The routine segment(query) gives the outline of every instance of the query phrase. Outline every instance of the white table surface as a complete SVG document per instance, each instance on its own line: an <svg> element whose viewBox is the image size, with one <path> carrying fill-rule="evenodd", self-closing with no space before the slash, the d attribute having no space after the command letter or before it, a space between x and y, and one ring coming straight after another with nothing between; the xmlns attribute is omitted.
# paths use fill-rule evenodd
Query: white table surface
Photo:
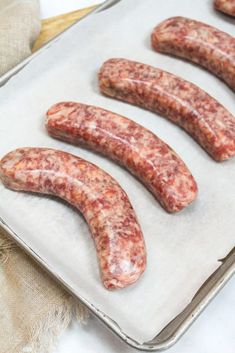
<svg viewBox="0 0 235 353"><path fill-rule="evenodd" d="M177 344L168 350L169 353L235 353L235 278L232 278L230 281L196 321L185 335L180 340ZM54 352L57 353L76 353L80 352L85 353L133 353L138 351L129 347L121 341L104 327L94 318L90 318L86 326L82 326L75 322L63 333ZM45 18L76 10L91 5L101 3L103 0L49 0L40 0L41 6L41 17Z"/></svg>
<svg viewBox="0 0 235 353"><path fill-rule="evenodd" d="M46 18L62 14L80 9L97 4L101 3L105 0L40 0L41 10L41 14L42 18Z"/></svg>

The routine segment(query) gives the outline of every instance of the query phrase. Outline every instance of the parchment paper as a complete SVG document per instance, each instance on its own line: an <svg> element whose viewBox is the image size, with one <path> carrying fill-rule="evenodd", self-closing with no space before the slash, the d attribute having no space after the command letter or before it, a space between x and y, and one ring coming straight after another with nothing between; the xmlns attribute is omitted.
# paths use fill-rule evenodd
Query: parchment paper
<svg viewBox="0 0 235 353"><path fill-rule="evenodd" d="M225 105L235 115L235 97L233 92L218 79L204 70L184 61L155 53L150 47L150 33L155 25L169 16L182 15L204 21L230 33L235 34L235 21L214 11L211 6L211 0L199 0L195 1L183 0L122 0L119 4L103 12L85 19L66 33L54 44L36 58L0 89L0 155L2 156L10 150L23 146L42 146L60 149L73 153L95 163L115 177L127 192L139 218L146 240L148 255L148 265L144 276L135 284L123 290L109 292L101 285L94 245L85 222L80 214L56 199L11 191L0 185L0 215L61 277L81 295L88 300L118 323L124 332L139 341L145 341L152 338L189 303L196 291L207 278L221 263L217 260L224 257L235 244L234 232L235 220L234 214L235 206L235 159L220 164L213 161L187 134L165 119L136 107L104 97L99 92L97 82L97 72L103 61L111 57L124 57L150 64L165 69L181 76L199 85ZM174 148L190 168L198 183L199 195L196 202L179 214L171 215L167 214L144 186L126 171L107 159L84 149L51 139L44 130L44 113L55 102L73 100L101 106L127 116L150 129Z"/></svg>

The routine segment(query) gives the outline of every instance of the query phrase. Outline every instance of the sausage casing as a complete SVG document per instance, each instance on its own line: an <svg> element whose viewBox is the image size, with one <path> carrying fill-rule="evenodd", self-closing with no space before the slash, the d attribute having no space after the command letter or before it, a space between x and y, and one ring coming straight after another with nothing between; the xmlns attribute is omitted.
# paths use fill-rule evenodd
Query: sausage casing
<svg viewBox="0 0 235 353"><path fill-rule="evenodd" d="M235 0L214 0L214 5L215 9L231 16L235 16Z"/></svg>
<svg viewBox="0 0 235 353"><path fill-rule="evenodd" d="M220 161L225 160L235 155L235 119L221 104L197 86L170 73L144 64L124 59L111 59L103 64L99 73L99 83L101 92L111 97L119 99L142 107L158 113L166 117L187 131L215 160Z"/></svg>
<svg viewBox="0 0 235 353"><path fill-rule="evenodd" d="M150 190L168 212L175 212L180 210L188 205L195 199L197 191L197 186L190 172L184 163L170 147L150 131L131 120L127 118L101 108L73 102L62 102L51 107L47 113L46 124L46 128L51 136L78 145L84 145L109 157L124 166L140 179Z"/></svg>
<svg viewBox="0 0 235 353"><path fill-rule="evenodd" d="M156 26L151 35L152 46L156 51L170 54L176 56L181 57L200 65L214 74L224 81L235 91L235 38L220 30L204 23L184 17L174 17L166 20Z"/></svg>
<svg viewBox="0 0 235 353"><path fill-rule="evenodd" d="M141 229L127 195L117 182L108 174L96 166L82 159L61 151L43 148L21 148L7 154L0 162L0 178L7 188L11 189L55 195L65 200L75 207L82 213L88 224L95 243L103 282L106 288L111 289L124 287L136 281L144 271L146 263L146 256L145 245Z"/></svg>

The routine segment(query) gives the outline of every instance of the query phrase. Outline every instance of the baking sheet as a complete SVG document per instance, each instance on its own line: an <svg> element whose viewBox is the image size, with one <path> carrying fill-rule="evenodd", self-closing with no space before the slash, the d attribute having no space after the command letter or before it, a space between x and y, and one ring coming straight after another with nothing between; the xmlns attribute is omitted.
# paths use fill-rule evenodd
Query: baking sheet
<svg viewBox="0 0 235 353"><path fill-rule="evenodd" d="M106 98L99 93L97 82L97 72L103 61L111 57L124 57L157 66L179 75L199 85L225 105L235 115L234 95L223 83L202 69L191 64L153 52L150 46L149 36L154 26L162 20L173 15L182 15L201 20L224 30L233 35L235 21L214 12L211 6L211 1L199 0L193 3L186 0L154 0L123 0L115 6L101 13L92 15L73 27L37 57L0 89L0 156L19 146L41 146L61 149L80 156L98 165L116 178L128 194L137 214L145 236L148 255L148 265L144 276L134 285L123 290L112 292L105 290L100 282L95 250L86 224L81 216L64 203L52 198L10 191L0 185L0 215L9 226L36 252L41 256L68 285L116 322L126 334L141 342L151 339L188 304L199 287L220 264L218 260L224 257L235 245L234 234L235 220L234 216L235 204L234 196L235 164L234 160L219 164L215 162L185 133L165 119L136 107ZM54 103L63 100L73 100L101 106L127 116L150 129L174 148L190 168L198 183L199 195L195 203L179 214L169 215L159 205L150 193L132 176L126 171L105 158L83 149L54 140L47 136L43 123L45 111Z"/></svg>

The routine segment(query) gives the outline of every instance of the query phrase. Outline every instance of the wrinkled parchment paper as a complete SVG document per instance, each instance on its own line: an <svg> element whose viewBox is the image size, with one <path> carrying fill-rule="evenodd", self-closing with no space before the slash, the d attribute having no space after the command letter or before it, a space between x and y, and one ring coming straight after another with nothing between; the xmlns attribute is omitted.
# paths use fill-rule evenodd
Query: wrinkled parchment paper
<svg viewBox="0 0 235 353"><path fill-rule="evenodd" d="M94 245L83 217L64 203L52 198L6 190L0 183L0 215L21 238L53 268L55 273L63 278L75 291L88 300L118 323L124 332L139 341L145 341L152 338L189 303L195 293L205 280L221 263L217 260L223 258L234 246L235 212L235 160L217 164L182 130L165 119L142 109L104 97L99 92L97 82L97 72L103 61L111 57L124 57L153 65L168 70L199 85L226 106L235 115L234 93L218 79L204 70L189 63L154 52L150 46L150 34L154 26L165 18L175 15L182 15L204 21L230 33L235 34L235 21L213 11L210 0L189 1L185 0L122 0L119 4L101 13L93 15L79 23L57 40L52 46L37 57L0 89L0 157L12 149L24 146L50 147L65 150L95 163L116 178L128 194L137 214L145 236L148 254L148 264L145 274L137 283L123 290L109 292L101 284ZM71 100L97 105L124 115L147 127L172 146L184 160L197 180L199 188L199 194L196 202L179 214L167 214L144 186L126 171L108 159L81 148L54 140L48 136L44 128L44 113L55 102Z"/></svg>

